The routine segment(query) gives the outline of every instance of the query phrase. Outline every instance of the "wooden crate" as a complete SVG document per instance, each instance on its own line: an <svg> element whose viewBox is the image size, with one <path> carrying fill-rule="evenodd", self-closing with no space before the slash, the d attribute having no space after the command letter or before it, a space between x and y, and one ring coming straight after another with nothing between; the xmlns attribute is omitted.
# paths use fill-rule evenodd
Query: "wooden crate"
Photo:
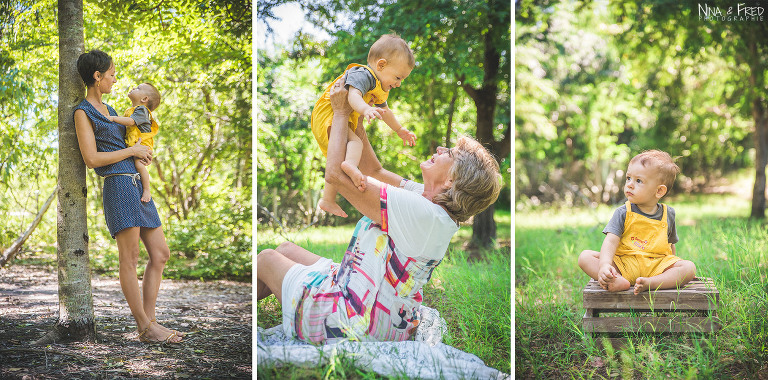
<svg viewBox="0 0 768 380"><path fill-rule="evenodd" d="M610 292L603 290L595 280L590 280L583 292L583 302L586 310L583 320L583 330L585 334L606 333L642 332L663 333L688 333L692 332L711 333L720 329L717 313L719 302L719 292L709 278L695 278L681 289L670 289L644 292L634 296L632 289L620 292ZM625 313L619 317L615 313Z"/></svg>

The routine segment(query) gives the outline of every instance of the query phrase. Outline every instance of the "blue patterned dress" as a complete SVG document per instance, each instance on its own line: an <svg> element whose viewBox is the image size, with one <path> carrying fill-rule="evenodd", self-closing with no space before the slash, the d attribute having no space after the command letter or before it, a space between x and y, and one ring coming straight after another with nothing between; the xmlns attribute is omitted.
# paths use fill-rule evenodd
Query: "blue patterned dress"
<svg viewBox="0 0 768 380"><path fill-rule="evenodd" d="M133 156L115 163L93 169L98 175L104 177L103 202L103 208L106 221L110 233L113 238L123 229L131 227L142 227L153 228L160 227L161 223L153 200L146 203L139 201L144 190L135 167ZM110 121L91 104L86 99L74 108L83 110L92 122L97 151L102 152L111 152L127 148L124 138L126 129L123 125ZM117 116L116 111L110 106L106 104L111 116ZM112 174L131 174L135 176L116 175Z"/></svg>

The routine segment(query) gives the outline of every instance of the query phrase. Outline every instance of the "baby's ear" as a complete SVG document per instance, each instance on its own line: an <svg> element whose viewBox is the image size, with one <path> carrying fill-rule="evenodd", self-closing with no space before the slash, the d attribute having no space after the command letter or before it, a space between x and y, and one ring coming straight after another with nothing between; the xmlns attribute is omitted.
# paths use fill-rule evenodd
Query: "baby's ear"
<svg viewBox="0 0 768 380"><path fill-rule="evenodd" d="M387 60L383 58L380 58L377 62L377 68L381 70L382 69L388 64Z"/></svg>
<svg viewBox="0 0 768 380"><path fill-rule="evenodd" d="M659 185L657 188L656 194L657 199L661 199L666 194L668 190L666 185Z"/></svg>

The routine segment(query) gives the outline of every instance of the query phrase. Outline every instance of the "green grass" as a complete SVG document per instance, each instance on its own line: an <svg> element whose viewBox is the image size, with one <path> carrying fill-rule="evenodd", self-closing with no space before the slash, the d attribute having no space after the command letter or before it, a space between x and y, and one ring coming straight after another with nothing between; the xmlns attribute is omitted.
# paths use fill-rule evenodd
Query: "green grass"
<svg viewBox="0 0 768 380"><path fill-rule="evenodd" d="M469 253L461 249L471 236L471 226L463 226L455 236L443 262L435 269L431 281L424 287L424 304L439 311L448 324L448 331L443 337L443 342L464 351L476 355L489 366L507 373L511 372L511 282L511 260L508 245L511 228L511 216L509 212L497 211L495 215L501 249ZM353 224L348 226L311 228L300 232L279 233L274 231L258 231L258 250L272 248L284 241L289 240L321 256L340 262L354 229ZM291 367L258 369L258 377L273 378L381 378L376 375L355 369L346 360L336 360L323 367L309 370ZM271 296L257 303L257 326L268 328L282 323L279 302ZM298 377L293 377L294 370L302 372Z"/></svg>
<svg viewBox="0 0 768 380"><path fill-rule="evenodd" d="M589 278L577 266L578 254L585 249L599 250L604 236L601 231L613 212L611 207L601 206L596 209L582 209L541 210L518 212L515 217L515 374L521 378L562 377L583 378L606 378L615 376L635 378L749 378L768 374L768 289L766 253L768 236L764 222L749 220L749 201L732 196L713 195L675 197L667 201L676 211L679 242L676 246L678 255L696 263L698 276L713 278L721 296L719 314L723 328L714 339L708 337L688 343L678 338L639 333L630 335L632 344L619 350L607 350L601 343L582 339L581 320L584 313L581 291Z"/></svg>

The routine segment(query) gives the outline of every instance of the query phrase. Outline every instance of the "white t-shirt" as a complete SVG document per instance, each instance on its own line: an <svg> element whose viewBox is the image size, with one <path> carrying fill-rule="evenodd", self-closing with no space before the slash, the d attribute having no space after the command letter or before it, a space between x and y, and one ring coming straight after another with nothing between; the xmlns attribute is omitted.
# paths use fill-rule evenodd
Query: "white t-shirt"
<svg viewBox="0 0 768 380"><path fill-rule="evenodd" d="M452 237L460 229L457 224L441 206L433 203L422 196L424 185L408 181L403 189L392 186L387 187L388 200L387 204L388 224L388 234L392 239L397 247L410 256L434 259L441 259L445 253Z"/></svg>

